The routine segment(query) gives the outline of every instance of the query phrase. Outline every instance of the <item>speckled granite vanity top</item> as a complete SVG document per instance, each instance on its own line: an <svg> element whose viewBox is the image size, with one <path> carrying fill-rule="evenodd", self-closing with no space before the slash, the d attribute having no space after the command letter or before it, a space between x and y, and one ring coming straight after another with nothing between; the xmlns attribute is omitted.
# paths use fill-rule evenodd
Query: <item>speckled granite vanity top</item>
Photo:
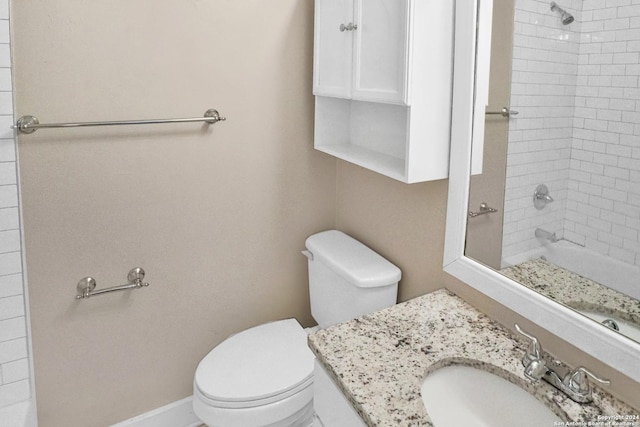
<svg viewBox="0 0 640 427"><path fill-rule="evenodd" d="M603 285L539 258L530 260L520 264L502 269L501 273L538 292L567 306L576 309L582 309L613 316L640 326L640 301Z"/></svg>
<svg viewBox="0 0 640 427"><path fill-rule="evenodd" d="M420 389L425 376L438 368L457 363L477 367L499 375L522 387L542 401L564 420L592 422L599 415L623 415L638 413L598 388L594 393L594 403L584 405L573 402L545 382L533 384L524 377L521 359L527 344L515 339L509 331L448 291L440 290L369 315L310 334L308 344L368 426L388 427L393 426L433 426L421 400Z"/></svg>

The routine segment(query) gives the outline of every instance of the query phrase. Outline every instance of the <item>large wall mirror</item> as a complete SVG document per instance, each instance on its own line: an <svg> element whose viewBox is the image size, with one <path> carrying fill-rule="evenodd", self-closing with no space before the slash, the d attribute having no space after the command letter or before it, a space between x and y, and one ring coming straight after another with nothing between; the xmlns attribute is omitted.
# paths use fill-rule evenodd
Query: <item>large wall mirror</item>
<svg viewBox="0 0 640 427"><path fill-rule="evenodd" d="M501 1L456 2L456 45L450 186L445 255L445 270L501 303L632 378L640 382L640 254L640 8L599 1L577 1L509 0Z"/></svg>

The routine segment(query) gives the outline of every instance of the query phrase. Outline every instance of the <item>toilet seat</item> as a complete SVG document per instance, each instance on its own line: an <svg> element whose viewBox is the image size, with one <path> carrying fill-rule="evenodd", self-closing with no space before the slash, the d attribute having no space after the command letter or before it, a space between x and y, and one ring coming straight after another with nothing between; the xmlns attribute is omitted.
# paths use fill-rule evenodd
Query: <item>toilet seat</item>
<svg viewBox="0 0 640 427"><path fill-rule="evenodd" d="M194 385L204 403L213 407L231 409L253 408L284 400L305 390L313 384L314 357L307 345L307 334L295 319L287 319L261 325L241 332L228 338L212 350L199 364L195 376Z"/></svg>
<svg viewBox="0 0 640 427"><path fill-rule="evenodd" d="M309 388L313 387L313 375L304 382L282 393L262 398L242 401L235 401L212 398L208 395L194 382L194 386L199 394L199 398L204 402L210 406L225 409L243 409L254 408L280 402L297 395Z"/></svg>

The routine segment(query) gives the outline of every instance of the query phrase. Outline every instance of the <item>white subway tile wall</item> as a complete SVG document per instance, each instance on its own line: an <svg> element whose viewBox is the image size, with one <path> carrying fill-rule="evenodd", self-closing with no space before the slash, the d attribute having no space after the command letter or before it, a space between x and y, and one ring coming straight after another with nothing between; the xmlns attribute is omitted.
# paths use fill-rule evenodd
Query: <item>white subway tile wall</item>
<svg viewBox="0 0 640 427"><path fill-rule="evenodd" d="M564 237L601 253L628 263L640 265L640 111L640 90L638 86L640 71L640 1L601 0L584 3L581 20L583 27L588 26L592 32L582 34L576 88L576 106L581 108L575 115L571 168Z"/></svg>
<svg viewBox="0 0 640 427"><path fill-rule="evenodd" d="M540 246L540 242L534 237L534 228L539 227L608 256L640 266L640 91L638 83L640 72L640 0L567 0L558 4L577 18L571 25L562 25L558 15L550 10L549 1L517 0L514 37L512 88L512 108L521 112L520 117L510 121L503 259ZM546 183L556 201L539 211L533 207L532 198L536 185Z"/></svg>
<svg viewBox="0 0 640 427"><path fill-rule="evenodd" d="M13 122L13 99L11 75L9 0L0 0L0 408L28 399L31 395L29 358L26 329L25 304L22 268L20 216L19 209L16 156L14 134L10 127Z"/></svg>
<svg viewBox="0 0 640 427"><path fill-rule="evenodd" d="M510 121L504 215L503 259L536 248L540 244L533 235L536 227L560 234L563 226L570 174L572 129L574 119L576 80L579 58L580 34L561 24L559 16L550 10L550 2L533 0L517 0L516 6L514 31L511 97L511 108L521 113ZM533 193L539 184L547 185L555 202L547 205L544 210L535 210L533 203Z"/></svg>

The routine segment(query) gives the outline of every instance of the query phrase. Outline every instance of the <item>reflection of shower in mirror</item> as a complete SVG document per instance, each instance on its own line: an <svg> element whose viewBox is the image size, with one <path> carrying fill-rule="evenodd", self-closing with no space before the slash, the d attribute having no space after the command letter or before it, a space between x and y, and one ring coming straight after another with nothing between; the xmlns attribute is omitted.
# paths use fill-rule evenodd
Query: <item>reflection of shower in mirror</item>
<svg viewBox="0 0 640 427"><path fill-rule="evenodd" d="M637 190L640 184L640 159L637 148L638 116L636 110L640 97L637 85L639 72L638 53L631 48L640 42L640 31L610 30L605 41L594 28L616 28L616 24L640 20L640 8L618 8L604 3L596 18L584 2L557 2L559 6L575 7L571 11L581 25L562 26L556 18L561 11L549 11L549 2L535 0L536 7L525 6L525 2L515 2L511 72L509 105L520 112L519 120L508 121L507 151L504 207L493 203L504 215L501 260L537 248L541 243L534 235L535 227L556 232L558 236L601 254L640 268L640 198ZM535 206L543 207L544 199L535 196L532 204L532 193L541 182L547 185L554 202L539 210ZM631 39L622 44L612 38L616 33L628 35ZM497 193L497 188L487 188L486 192ZM593 65L600 60L609 62L603 65ZM530 37L534 28L539 37ZM623 46L625 51L614 51Z"/></svg>
<svg viewBox="0 0 640 427"><path fill-rule="evenodd" d="M615 2L565 2L558 0L549 8L550 0L513 1L513 25L493 25L492 36L495 40L512 40L503 50L495 42L490 55L499 64L492 69L490 93L495 105L507 105L520 112L518 119L505 121L486 120L486 133L491 135L491 144L485 144L483 161L496 167L485 167L481 176L475 175L470 180L469 199L472 207L491 196L492 204L500 213L493 216L494 221L470 221L467 229L465 255L497 270L547 257L550 283L561 283L573 295L593 295L586 287L587 282L602 295L601 285L608 286L627 307L638 307L638 312L628 316L640 327L640 165L638 146L638 76L640 72L637 47L640 42L640 31L631 31L633 22L640 20L640 7L619 8ZM555 266L581 275L580 289L551 276L557 273ZM613 308L596 295L591 302L590 311L597 312ZM497 245L488 245L485 234L502 232L502 238ZM622 43L615 38L623 35L629 39ZM532 272L534 277L541 277L543 272ZM619 317L603 313L617 322ZM542 182L548 187L536 191ZM603 7L595 13L595 3ZM511 73L502 72L503 64ZM500 205L499 193L505 195ZM558 241L552 242L554 232Z"/></svg>
<svg viewBox="0 0 640 427"><path fill-rule="evenodd" d="M538 228L536 228L534 233L536 237L537 238L550 241L551 243L555 243L559 240L557 237L556 233L552 233L542 229Z"/></svg>
<svg viewBox="0 0 640 427"><path fill-rule="evenodd" d="M533 202L534 206L537 210L541 210L548 204L553 202L554 200L549 194L549 188L544 184L539 184L535 190L533 196Z"/></svg>
<svg viewBox="0 0 640 427"><path fill-rule="evenodd" d="M567 25L572 23L574 21L574 17L569 13L565 10L557 5L556 2L551 2L550 6L550 10L558 12L560 15L561 20L563 25Z"/></svg>

